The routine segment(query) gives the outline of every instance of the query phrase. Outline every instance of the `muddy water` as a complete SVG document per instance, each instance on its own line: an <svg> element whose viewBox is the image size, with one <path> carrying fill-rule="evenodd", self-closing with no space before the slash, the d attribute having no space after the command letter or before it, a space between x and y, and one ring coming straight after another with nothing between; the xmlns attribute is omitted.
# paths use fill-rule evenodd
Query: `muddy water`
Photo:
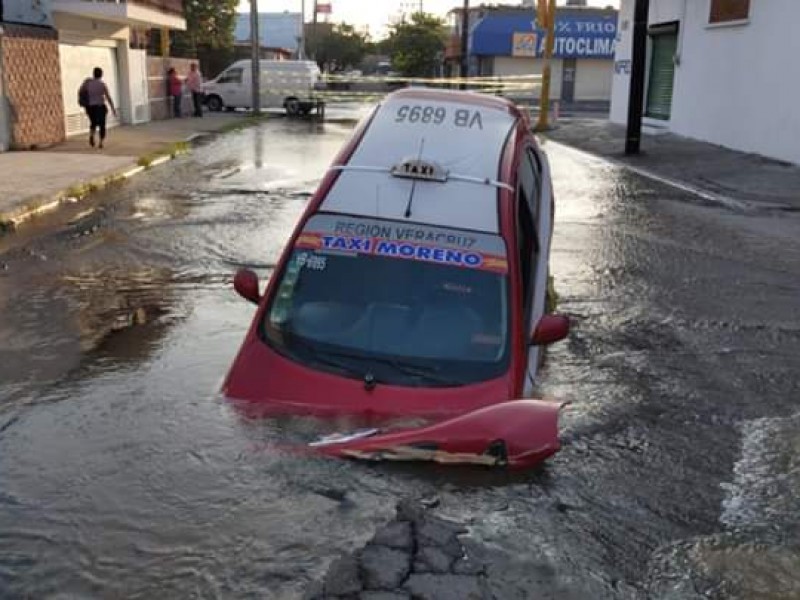
<svg viewBox="0 0 800 600"><path fill-rule="evenodd" d="M692 593L749 598L748 581L772 581L774 598L800 597L791 531L797 527L796 414L800 360L800 248L797 222L697 206L688 198L551 144L558 203L552 265L563 310L574 318L572 338L550 351L541 390L573 401L563 418L565 448L544 470L521 476L412 467L373 467L296 457L281 451L279 440L304 433L309 423L249 418L220 399L216 392L254 310L230 291L231 272L244 264L266 278L319 176L350 131L347 126L275 122L218 139L171 165L1 241L0 312L0 596L296 598L335 556L359 547L391 515L396 498L436 495L442 513L470 524L472 540L488 554L490 587L497 598L566 598L691 597Z"/></svg>
<svg viewBox="0 0 800 600"><path fill-rule="evenodd" d="M292 596L323 569L325 558L359 543L393 508L383 503L382 483L343 465L292 459L270 449L280 434L272 424L249 421L219 399L216 393L253 311L230 291L230 277L237 265L249 265L266 278L310 192L350 128L281 123L228 136L146 179L96 199L49 234L13 248L4 256L4 349L0 457L0 595L43 597L61 592L91 597L246 597L269 589L275 597Z"/></svg>

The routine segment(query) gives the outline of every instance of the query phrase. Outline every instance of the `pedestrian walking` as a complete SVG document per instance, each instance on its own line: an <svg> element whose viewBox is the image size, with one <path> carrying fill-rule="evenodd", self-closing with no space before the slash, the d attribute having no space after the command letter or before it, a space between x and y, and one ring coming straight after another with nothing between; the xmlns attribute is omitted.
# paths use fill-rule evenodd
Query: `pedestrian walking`
<svg viewBox="0 0 800 600"><path fill-rule="evenodd" d="M203 80L202 75L196 63L191 63L190 67L190 71L186 79L186 84L192 95L194 110L194 117L203 117L202 107L203 99Z"/></svg>
<svg viewBox="0 0 800 600"><path fill-rule="evenodd" d="M91 146L95 147L95 131L99 129L99 147L103 148L106 135L106 124L108 111L107 103L116 118L117 112L106 84L102 81L103 73L102 68L96 67L93 71L93 77L85 80L79 89L78 96L79 104L85 109L90 122L90 133L89 142Z"/></svg>
<svg viewBox="0 0 800 600"><path fill-rule="evenodd" d="M183 89L183 84L175 69L171 67L168 71L168 86L169 94L173 102L173 115L176 119L181 117L181 109Z"/></svg>

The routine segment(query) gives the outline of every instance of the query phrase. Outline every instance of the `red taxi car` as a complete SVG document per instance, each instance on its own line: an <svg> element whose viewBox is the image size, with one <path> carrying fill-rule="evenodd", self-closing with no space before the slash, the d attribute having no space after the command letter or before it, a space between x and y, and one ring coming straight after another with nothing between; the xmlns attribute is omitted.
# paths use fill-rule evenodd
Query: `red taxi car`
<svg viewBox="0 0 800 600"><path fill-rule="evenodd" d="M567 318L545 313L554 202L548 162L531 133L527 116L506 100L467 92L416 89L393 92L363 121L333 163L300 220L263 295L254 272L242 270L233 282L240 295L259 305L256 315L222 389L229 398L263 403L276 413L356 414L374 417L421 416L434 423L424 428L387 432L374 429L324 440L314 446L329 454L375 458L411 458L530 465L558 450L557 403L525 399L532 391L543 347L568 335Z"/></svg>

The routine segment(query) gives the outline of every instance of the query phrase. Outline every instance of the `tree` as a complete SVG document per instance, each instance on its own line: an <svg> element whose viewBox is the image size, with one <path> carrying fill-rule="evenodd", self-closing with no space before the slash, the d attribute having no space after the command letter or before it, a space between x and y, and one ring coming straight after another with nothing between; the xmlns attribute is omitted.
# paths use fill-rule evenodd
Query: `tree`
<svg viewBox="0 0 800 600"><path fill-rule="evenodd" d="M234 39L234 30L236 25L238 0L183 0L183 7L187 28L185 32L177 32L172 43L188 54L196 55L199 49L214 50L229 50L233 47Z"/></svg>
<svg viewBox="0 0 800 600"><path fill-rule="evenodd" d="M395 70L405 76L412 77L426 77L435 75L436 69L440 61L441 54L444 50L447 37L447 31L443 20L430 14L418 12L411 16L410 22L403 21L392 26L389 36L384 46L392 57L392 64Z"/></svg>
<svg viewBox="0 0 800 600"><path fill-rule="evenodd" d="M369 46L368 36L357 31L355 27L344 22L331 27L318 24L316 36L312 30L306 44L310 55L314 57L321 69L331 71L341 70L359 65Z"/></svg>

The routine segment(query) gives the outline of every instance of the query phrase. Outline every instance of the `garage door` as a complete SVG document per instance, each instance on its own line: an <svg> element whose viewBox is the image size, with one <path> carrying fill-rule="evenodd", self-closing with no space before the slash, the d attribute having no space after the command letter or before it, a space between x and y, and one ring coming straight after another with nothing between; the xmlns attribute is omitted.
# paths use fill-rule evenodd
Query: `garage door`
<svg viewBox="0 0 800 600"><path fill-rule="evenodd" d="M103 69L104 74L103 78L108 88L115 105L119 108L119 91L117 57L116 48L67 44L61 43L59 47L62 78L62 89L64 102L66 134L69 135L89 131L89 122L84 110L78 103L78 89L86 78L92 76L92 72L95 67L99 67ZM108 125L112 126L118 124L118 120L109 113Z"/></svg>

